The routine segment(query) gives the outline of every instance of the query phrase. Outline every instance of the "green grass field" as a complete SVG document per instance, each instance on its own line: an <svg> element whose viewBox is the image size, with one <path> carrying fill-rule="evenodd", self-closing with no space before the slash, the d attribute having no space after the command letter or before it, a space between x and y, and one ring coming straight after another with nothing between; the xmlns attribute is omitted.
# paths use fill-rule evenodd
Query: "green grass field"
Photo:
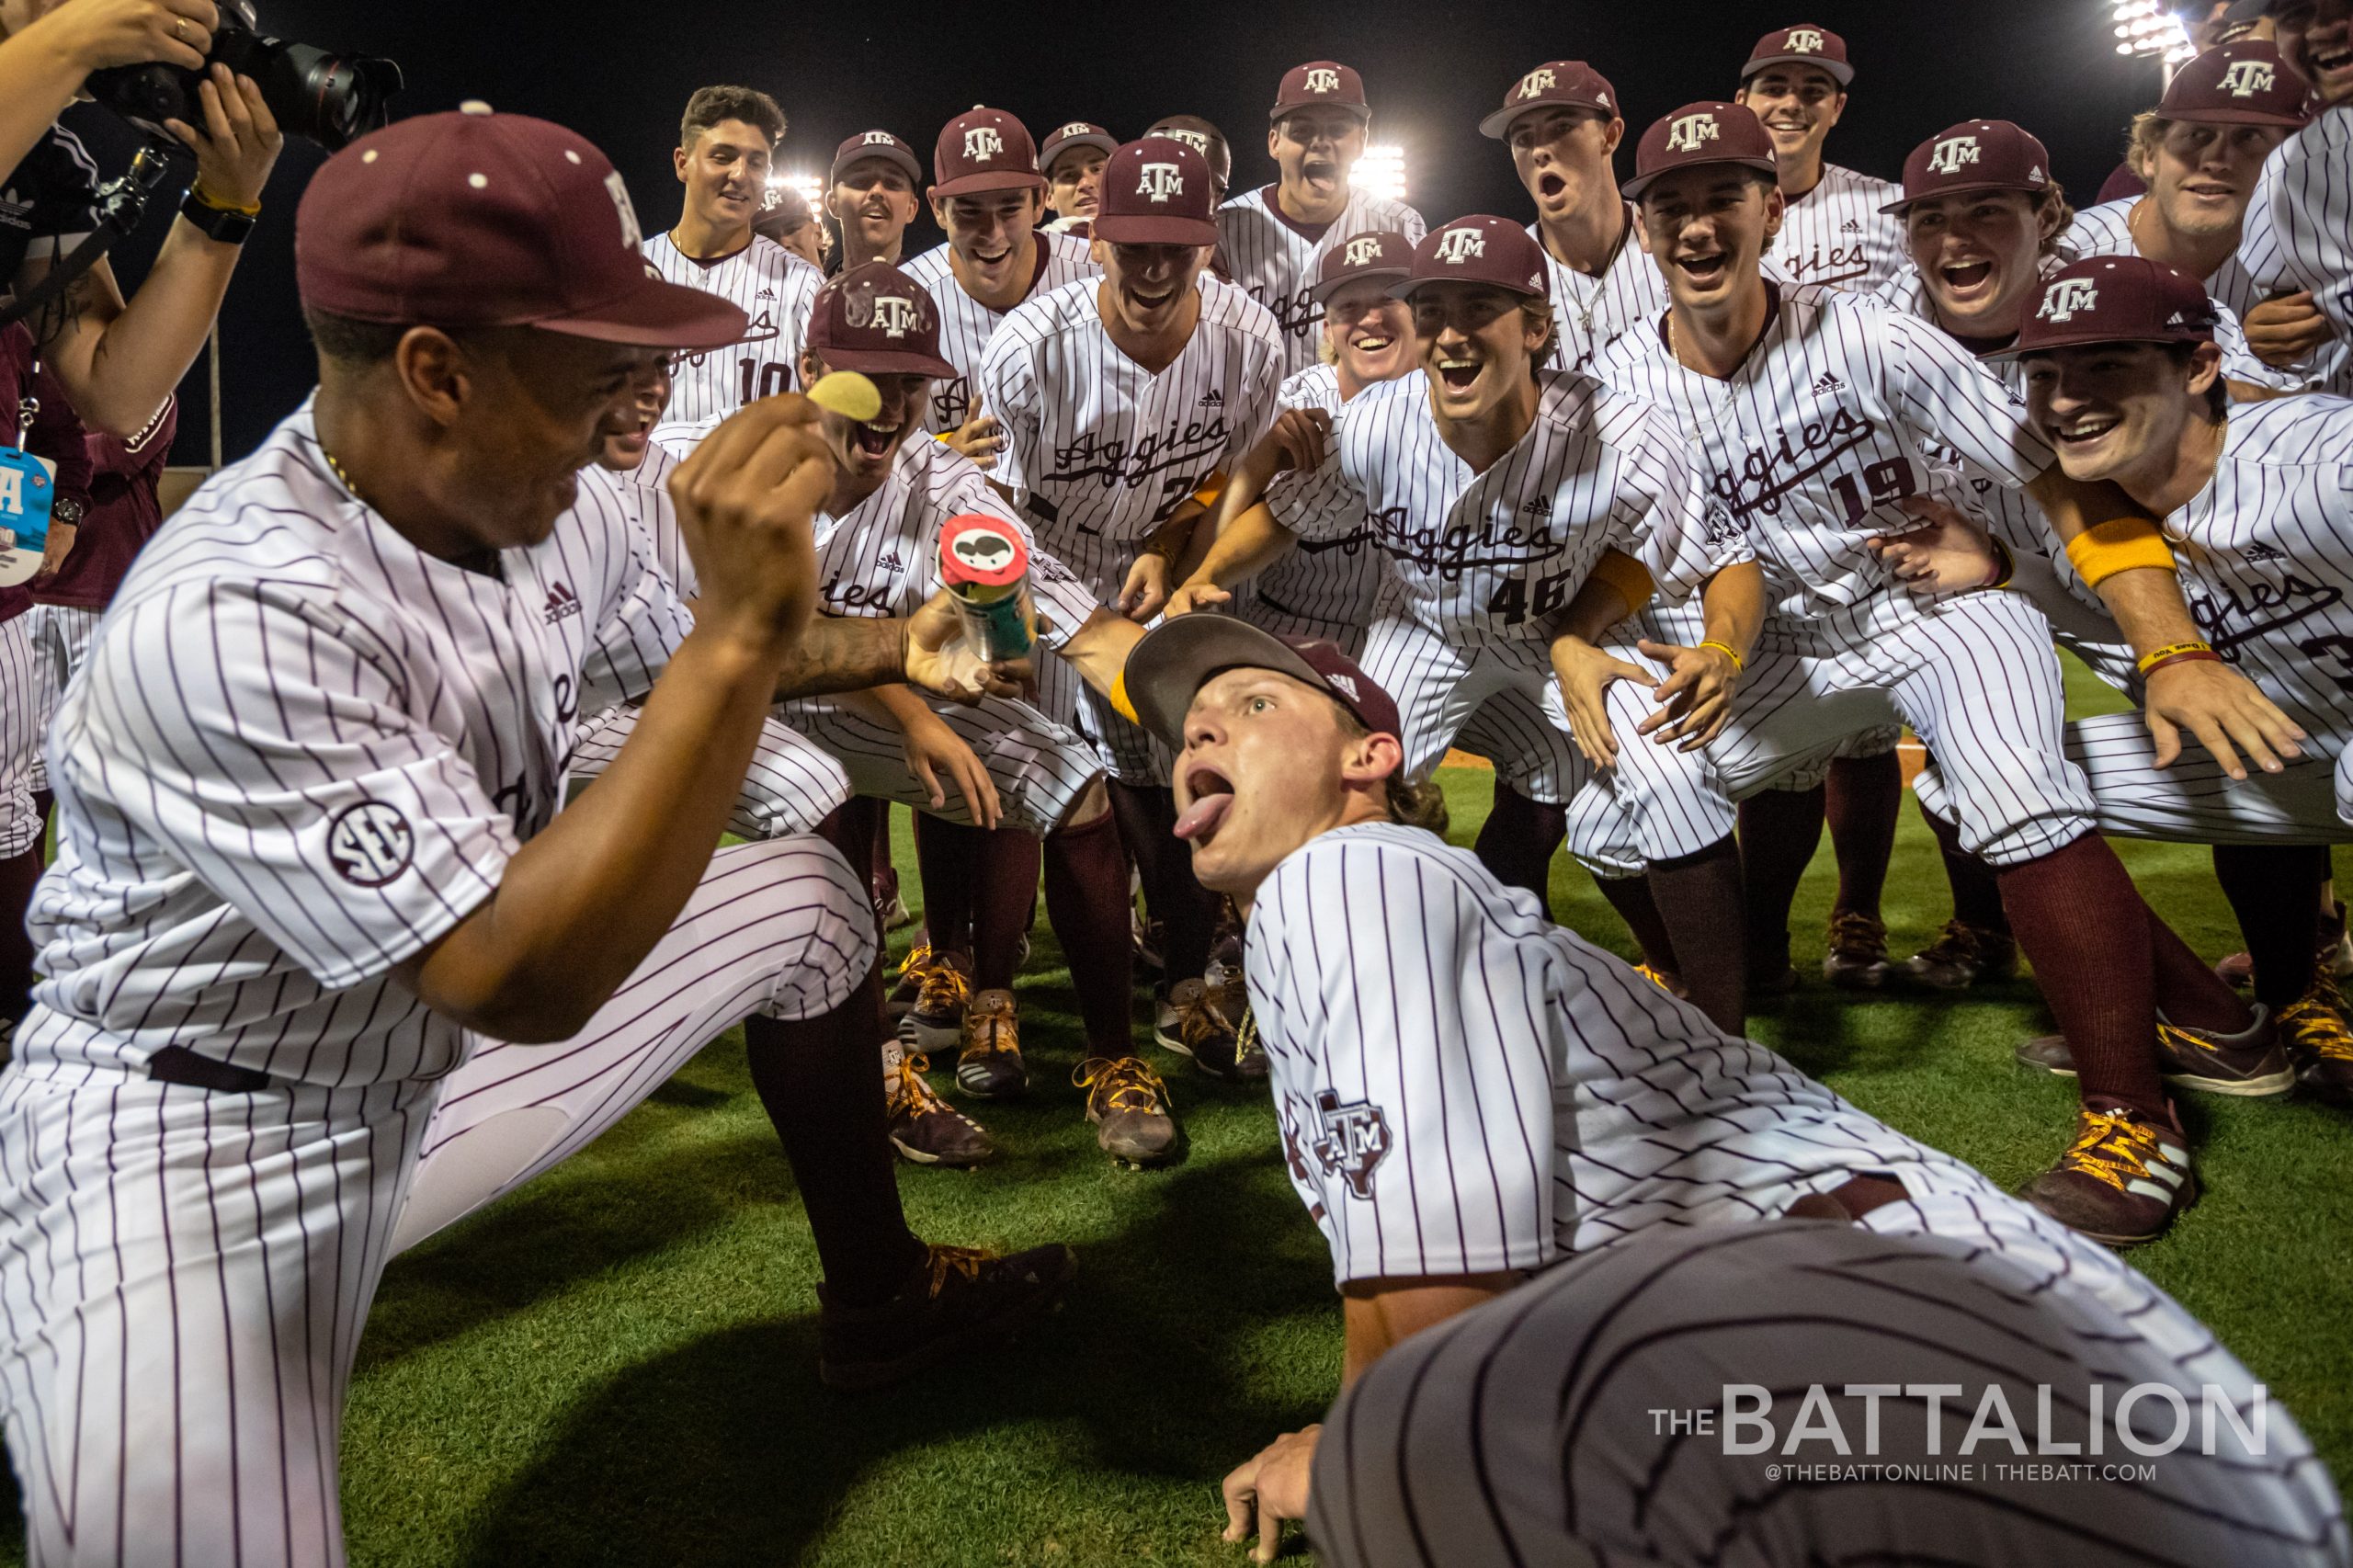
<svg viewBox="0 0 2353 1568"><path fill-rule="evenodd" d="M815 1262L794 1191L731 1034L588 1152L391 1267L362 1347L342 1445L352 1560L360 1564L1236 1564L1244 1550L1219 1542L1218 1478L1277 1433L1318 1418L1338 1380L1341 1334L1324 1246L1285 1181L1266 1096L1217 1085L1163 1055L1192 1144L1186 1165L1161 1174L1114 1171L1098 1153L1068 1079L1079 1040L1066 973L1042 921L1023 997L1034 1097L984 1117L1005 1153L978 1173L903 1168L902 1188L915 1228L938 1241L1014 1248L1060 1239L1078 1248L1083 1269L1065 1312L1005 1353L875 1397L829 1394L813 1376ZM2171 1236L2135 1260L2216 1330L2296 1414L2341 1480L2353 1463L2353 1358L2342 1325L2353 1289L2353 1208L2344 1187L2353 1129L2312 1105L2292 1101L2192 1104L2209 1194ZM2015 1186L2046 1165L2068 1131L2072 1086L2015 1068L2009 1048L2042 1017L2030 983L1953 1001L1899 993L1859 1002L1813 982L1753 1025L1755 1033L1870 1110ZM2202 850L2124 845L2140 885L2200 951L2219 955L2237 944ZM1900 954L1926 941L1948 912L1932 844L1907 805L1886 909ZM1623 951L1623 933L1582 872L1556 869L1555 908L1569 924ZM1832 883L1825 847L1796 910L1798 964L1818 962ZM1485 808L1487 775L1449 774L1458 836L1467 843Z"/></svg>

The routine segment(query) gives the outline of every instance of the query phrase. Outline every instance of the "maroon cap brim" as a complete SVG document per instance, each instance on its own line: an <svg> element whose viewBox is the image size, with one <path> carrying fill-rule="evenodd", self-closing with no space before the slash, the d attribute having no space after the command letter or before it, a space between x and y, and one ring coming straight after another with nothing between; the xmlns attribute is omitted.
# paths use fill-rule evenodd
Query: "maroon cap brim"
<svg viewBox="0 0 2353 1568"><path fill-rule="evenodd" d="M1819 54L1803 54L1784 53L1751 60L1745 68L1741 79L1744 85L1753 76L1772 66L1784 64L1810 66L1824 71L1844 88L1851 85L1856 73L1851 64L1826 58Z"/></svg>
<svg viewBox="0 0 2353 1568"><path fill-rule="evenodd" d="M1901 216L1914 205L1948 197L2005 191L2039 197L2054 188L2048 183L2040 186L2029 185L2020 180L1987 180L1943 187L1918 197L1907 197L1878 208L1880 214Z"/></svg>
<svg viewBox="0 0 2353 1568"><path fill-rule="evenodd" d="M2214 124L2246 124L2302 129L2310 123L2308 117L2249 109L2209 108L2188 108L2174 112L2159 111L2160 118L2170 121Z"/></svg>
<svg viewBox="0 0 2353 1568"><path fill-rule="evenodd" d="M1279 104L1269 112L1270 124L1279 122L1290 114L1303 109L1314 108L1336 108L1345 109L1369 122L1372 113L1369 104L1354 104L1340 102L1328 98L1313 98L1295 102Z"/></svg>
<svg viewBox="0 0 2353 1568"><path fill-rule="evenodd" d="M521 324L565 335L637 347L706 351L745 340L752 320L744 311L722 298L693 287L671 283L648 275L625 295L590 309Z"/></svg>
<svg viewBox="0 0 2353 1568"><path fill-rule="evenodd" d="M1132 649L1125 667L1127 693L1144 729L1176 750L1184 749L1184 722L1197 693L1216 673L1232 668L1266 669L1285 675L1323 693L1344 709L1350 707L1307 660L1271 633L1231 615L1208 610L1163 621Z"/></svg>
<svg viewBox="0 0 2353 1568"><path fill-rule="evenodd" d="M1215 222L1172 216L1097 216L1092 222L1091 237L1114 244L1168 244L1204 247L1218 244L1221 235Z"/></svg>
<svg viewBox="0 0 2353 1568"><path fill-rule="evenodd" d="M1324 282L1320 281L1311 285L1306 292L1318 303L1324 303L1340 290L1355 283L1370 280L1389 282L1388 291L1393 298L1399 294L1398 286L1410 278L1410 268L1404 267L1367 267Z"/></svg>
<svg viewBox="0 0 2353 1568"><path fill-rule="evenodd" d="M967 175L932 187L931 194L937 197L949 197L1010 189L1042 189L1047 182L1038 174L1008 169L1004 171L983 171Z"/></svg>
<svg viewBox="0 0 2353 1568"><path fill-rule="evenodd" d="M1095 148L1103 152L1107 157L1117 151L1120 143L1108 135L1082 134L1051 144L1051 151L1041 151L1040 157L1041 170L1050 171L1053 164L1063 153L1074 148Z"/></svg>
<svg viewBox="0 0 2353 1568"><path fill-rule="evenodd" d="M828 184L837 184L845 174L858 164L870 161L884 162L901 169L915 186L921 187L926 173L914 154L902 149L883 144L860 148L850 157L837 161L829 172Z"/></svg>
<svg viewBox="0 0 2353 1568"><path fill-rule="evenodd" d="M2043 335L2030 344L2018 343L1976 356L1983 362L2007 362L2058 349L2122 343L2178 344L2191 347L2217 341L2211 333L2202 335L2177 330L2132 332L2095 326Z"/></svg>
<svg viewBox="0 0 2353 1568"><path fill-rule="evenodd" d="M1620 118L1616 112L1593 104L1552 100L1513 106L1492 112L1480 121L1478 129L1483 137L1497 140L1508 140L1510 127L1519 119L1531 114L1559 109L1581 110L1601 117L1605 121Z"/></svg>
<svg viewBox="0 0 2353 1568"><path fill-rule="evenodd" d="M1389 292L1392 298L1409 300L1420 288L1459 283L1496 290L1531 299L1550 299L1547 289L1529 289L1495 278L1481 277L1434 277L1414 278L1408 275L1393 284Z"/></svg>
<svg viewBox="0 0 2353 1568"><path fill-rule="evenodd" d="M1778 179L1779 165L1768 158L1721 157L1699 159L1675 164L1646 176L1637 176L1623 182L1620 187L1622 195L1628 199L1638 202L1643 191L1659 179L1688 168L1715 166L1739 166L1755 170Z"/></svg>
<svg viewBox="0 0 2353 1568"><path fill-rule="evenodd" d="M959 374L955 367L940 358L911 350L868 350L811 343L809 347L831 370L845 370L869 374L905 374L944 379Z"/></svg>

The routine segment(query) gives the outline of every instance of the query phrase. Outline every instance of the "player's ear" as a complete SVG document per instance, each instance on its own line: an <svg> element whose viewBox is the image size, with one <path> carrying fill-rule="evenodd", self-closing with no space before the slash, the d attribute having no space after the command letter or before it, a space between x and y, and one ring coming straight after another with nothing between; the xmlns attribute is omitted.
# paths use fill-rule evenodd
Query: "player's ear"
<svg viewBox="0 0 2353 1568"><path fill-rule="evenodd" d="M936 187L926 187L925 199L929 208L935 223L945 233L948 228L949 202L938 195Z"/></svg>
<svg viewBox="0 0 2353 1568"><path fill-rule="evenodd" d="M1281 122L1276 122L1270 125L1267 134L1267 151L1270 157L1275 156L1280 140L1282 128Z"/></svg>
<svg viewBox="0 0 2353 1568"><path fill-rule="evenodd" d="M1090 258L1098 268L1106 267L1110 252L1108 243L1098 238L1089 238Z"/></svg>
<svg viewBox="0 0 2353 1568"><path fill-rule="evenodd" d="M1833 127L1838 124L1848 101L1848 95L1843 91L1836 94L1831 101L1828 123Z"/></svg>
<svg viewBox="0 0 2353 1568"><path fill-rule="evenodd" d="M2193 397L2203 399L2222 375L2222 354L2219 346L2211 341L2197 345L2189 359L2189 379L2188 390Z"/></svg>
<svg viewBox="0 0 2353 1568"><path fill-rule="evenodd" d="M1342 758L1342 779L1352 787L1371 788L1396 775L1402 767L1404 759L1401 741L1397 736L1381 732L1358 736L1350 740Z"/></svg>
<svg viewBox="0 0 2353 1568"><path fill-rule="evenodd" d="M675 175L681 185L688 183L688 171L691 157L691 151L688 147L682 145L674 149L673 160Z"/></svg>
<svg viewBox="0 0 2353 1568"><path fill-rule="evenodd" d="M1786 217L1786 199L1777 184L1768 181L1766 200L1767 219L1766 237L1768 243L1781 232Z"/></svg>
<svg viewBox="0 0 2353 1568"><path fill-rule="evenodd" d="M823 360L813 349L803 347L797 367L801 386L804 391L813 385L826 373Z"/></svg>
<svg viewBox="0 0 2353 1568"><path fill-rule="evenodd" d="M411 403L435 424L448 429L459 425L466 412L470 396L481 389L479 357L438 328L419 326L407 329L396 346L392 358L395 374Z"/></svg>
<svg viewBox="0 0 2353 1568"><path fill-rule="evenodd" d="M1620 117L1614 117L1605 125L1605 154L1614 154L1622 142L1626 130L1626 122Z"/></svg>

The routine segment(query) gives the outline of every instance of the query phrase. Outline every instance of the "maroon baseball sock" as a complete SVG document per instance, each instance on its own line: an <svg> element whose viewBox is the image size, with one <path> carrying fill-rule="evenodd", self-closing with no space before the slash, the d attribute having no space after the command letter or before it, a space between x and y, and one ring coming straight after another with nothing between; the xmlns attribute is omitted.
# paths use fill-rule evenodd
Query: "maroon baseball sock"
<svg viewBox="0 0 2353 1568"><path fill-rule="evenodd" d="M1165 974L1169 985L1202 976L1213 941L1219 902L1199 883L1192 871L1189 848L1174 835L1176 814L1172 791L1165 787L1139 787L1112 782L1108 786L1120 836L1135 861L1150 915L1165 926Z"/></svg>
<svg viewBox="0 0 2353 1568"><path fill-rule="evenodd" d="M1747 950L1743 931L1743 880L1740 850L1730 835L1715 845L1694 855L1652 864L1647 873L1652 893L1679 963L1676 971L1691 1003L1721 1028L1735 1036L1745 1033Z"/></svg>
<svg viewBox="0 0 2353 1568"><path fill-rule="evenodd" d="M1766 790L1738 804L1738 843L1741 871L1745 889L1745 917L1751 969L1761 978L1777 974L1789 965L1790 911L1799 885L1820 844L1824 819L1826 789L1820 786L1809 790Z"/></svg>
<svg viewBox="0 0 2353 1568"><path fill-rule="evenodd" d="M1566 808L1540 803L1516 790L1498 775L1495 784L1491 811L1473 845L1478 858L1502 883L1531 892L1538 899L1548 920L1553 917L1549 888L1552 859L1566 836Z"/></svg>
<svg viewBox="0 0 2353 1568"><path fill-rule="evenodd" d="M900 1201L873 1021L881 1012L879 962L844 1006L813 1019L782 1020L756 1016L745 1019L750 1075L791 1165L820 1257L829 1298L847 1306L873 1305L890 1298L926 1256L925 1244L909 1230Z"/></svg>
<svg viewBox="0 0 2353 1568"><path fill-rule="evenodd" d="M1597 885L1603 895L1626 924L1638 947L1643 963L1669 974L1677 971L1677 955L1665 926L1662 919L1647 875L1630 878L1596 878Z"/></svg>
<svg viewBox="0 0 2353 1568"><path fill-rule="evenodd" d="M1920 812L1937 843L1951 892L1954 919L1977 929L2006 933L2011 927L2004 904L2002 883L1993 868L1962 847L1957 822L1929 811L1924 804Z"/></svg>
<svg viewBox="0 0 2353 1568"><path fill-rule="evenodd" d="M34 949L24 921L33 892L44 869L42 845L38 842L17 855L0 861L0 1019L21 1019L29 1006L28 992L34 981Z"/></svg>
<svg viewBox="0 0 2353 1568"><path fill-rule="evenodd" d="M972 952L973 945L976 889L982 871L987 832L920 812L915 814L915 841L924 906L926 937L937 952Z"/></svg>
<svg viewBox="0 0 2353 1568"><path fill-rule="evenodd" d="M887 801L878 801L873 813L874 828L868 867L872 895L879 908L888 903L901 892L901 880L893 859L893 841L892 830L892 804Z"/></svg>
<svg viewBox="0 0 2353 1568"><path fill-rule="evenodd" d="M2058 851L1999 871L2001 890L2013 928L2073 1053L2083 1098L2106 1097L2162 1119L2168 1111L2155 1052L2155 982L2148 921L2137 890L2111 848L2098 835L2088 833Z"/></svg>
<svg viewBox="0 0 2353 1568"><path fill-rule="evenodd" d="M1892 858L1903 791L1901 759L1893 751L1877 756L1834 759L1825 780L1824 814L1839 875L1836 907L1879 918L1885 881Z"/></svg>
<svg viewBox="0 0 2353 1568"><path fill-rule="evenodd" d="M2327 846L2217 845L2211 850L2216 877L2235 915L2252 960L2255 998L2275 1011L2302 998L2314 978L2320 927L2320 890L2332 872Z"/></svg>
<svg viewBox="0 0 2353 1568"><path fill-rule="evenodd" d="M1041 845L1037 835L1009 827L979 833L977 874L972 884L974 990L1010 989L1018 966L1020 943L1030 924L1040 872Z"/></svg>
<svg viewBox="0 0 2353 1568"><path fill-rule="evenodd" d="M1131 928L1128 862L1115 817L1108 811L1092 824L1064 827L1047 836L1043 845L1044 890L1049 918L1069 966L1090 1053L1117 1056L1133 1051L1133 949Z"/></svg>
<svg viewBox="0 0 2353 1568"><path fill-rule="evenodd" d="M2229 1034L2240 1033L2254 1025L2253 1009L2144 902L2142 908L2150 937L2155 1004L2161 1015L2172 1024ZM2307 883L2295 891L2316 920L2316 891ZM2316 926L2307 927L2306 947L2316 945Z"/></svg>

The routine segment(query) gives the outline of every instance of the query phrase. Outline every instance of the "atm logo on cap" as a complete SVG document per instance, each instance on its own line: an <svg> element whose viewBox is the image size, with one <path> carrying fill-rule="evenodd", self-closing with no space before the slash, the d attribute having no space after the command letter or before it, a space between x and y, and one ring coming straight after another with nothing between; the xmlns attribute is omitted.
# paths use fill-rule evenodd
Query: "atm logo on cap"
<svg viewBox="0 0 2353 1568"><path fill-rule="evenodd" d="M1556 74L1549 68L1540 68L1528 74L1522 80L1517 96L1523 100L1533 99L1545 90L1557 86Z"/></svg>
<svg viewBox="0 0 2353 1568"><path fill-rule="evenodd" d="M968 129L964 134L963 153L965 157L977 161L986 161L1006 150L1000 132L994 127L983 126Z"/></svg>
<svg viewBox="0 0 2353 1568"><path fill-rule="evenodd" d="M2038 319L2057 323L2071 321L2077 312L2097 310L2098 296L2097 285L2090 279L2072 278L2060 280L2050 287L2037 313Z"/></svg>
<svg viewBox="0 0 2353 1568"><path fill-rule="evenodd" d="M1483 256L1484 252L1484 235L1476 228L1459 228L1449 231L1442 235L1433 253L1437 259L1450 265L1461 265L1468 260Z"/></svg>
<svg viewBox="0 0 2353 1568"><path fill-rule="evenodd" d="M1927 165L1928 172L1938 174L1955 174L1965 166L1978 165L1981 161L1982 149L1979 139L1973 136L1962 136L1939 141L1932 151Z"/></svg>
<svg viewBox="0 0 2353 1568"><path fill-rule="evenodd" d="M1336 70L1325 68L1309 70L1305 77L1305 88L1309 93L1326 94L1337 92L1340 85L1340 77Z"/></svg>
<svg viewBox="0 0 2353 1568"><path fill-rule="evenodd" d="M873 300L871 321L892 338L903 338L909 331L920 327L922 320L921 312L913 300L898 295L879 295Z"/></svg>
<svg viewBox="0 0 2353 1568"><path fill-rule="evenodd" d="M1668 152L1697 151L1706 143L1721 140L1721 128L1716 116L1711 112L1684 117L1671 124L1667 146Z"/></svg>
<svg viewBox="0 0 2353 1568"><path fill-rule="evenodd" d="M2237 98L2247 98L2273 90L2277 81L2276 69L2271 62L2255 60L2234 62L2222 77L2221 85Z"/></svg>
<svg viewBox="0 0 2353 1568"><path fill-rule="evenodd" d="M1180 142L1190 147L1206 157L1210 149L1208 137L1205 133L1185 129L1168 129L1156 133L1162 136Z"/></svg>
<svg viewBox="0 0 2353 1568"><path fill-rule="evenodd" d="M871 131L864 134L863 145L888 145L895 143L896 138L887 131Z"/></svg>
<svg viewBox="0 0 2353 1568"><path fill-rule="evenodd" d="M1183 194L1184 187L1179 165L1169 163L1147 163L1141 165L1141 177L1136 194L1146 196L1155 203L1162 203Z"/></svg>
<svg viewBox="0 0 2353 1568"><path fill-rule="evenodd" d="M1064 126L1054 133L1056 139L1064 139L1090 133L1092 127L1086 122L1073 122Z"/></svg>
<svg viewBox="0 0 2353 1568"><path fill-rule="evenodd" d="M641 250L642 243L642 230L622 176L616 171L605 176L604 184L614 203L621 223L624 244L630 251Z"/></svg>
<svg viewBox="0 0 2353 1568"><path fill-rule="evenodd" d="M1380 258L1382 247L1380 240L1373 236L1361 236L1347 243L1344 254L1344 265L1353 267L1366 266Z"/></svg>
<svg viewBox="0 0 2353 1568"><path fill-rule="evenodd" d="M1808 29L1794 29L1789 34L1786 47L1791 53L1809 53L1822 51L1825 47L1824 34L1817 30Z"/></svg>

